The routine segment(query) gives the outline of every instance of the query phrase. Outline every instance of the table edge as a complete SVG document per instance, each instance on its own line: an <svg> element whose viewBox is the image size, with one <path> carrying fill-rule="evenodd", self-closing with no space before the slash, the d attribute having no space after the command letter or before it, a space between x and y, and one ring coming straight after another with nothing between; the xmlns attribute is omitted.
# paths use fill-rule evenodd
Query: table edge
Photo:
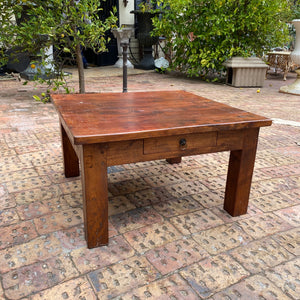
<svg viewBox="0 0 300 300"><path fill-rule="evenodd" d="M254 128L266 127L272 125L272 119L267 119L237 123L222 124L210 125L205 125L189 127L183 127L163 129L156 130L135 132L131 132L119 134L96 135L84 136L72 136L73 143L76 145L86 144L103 143L116 142L123 141L144 139L149 138L160 137L198 133L210 132L217 131L215 132L221 131L240 130Z"/></svg>

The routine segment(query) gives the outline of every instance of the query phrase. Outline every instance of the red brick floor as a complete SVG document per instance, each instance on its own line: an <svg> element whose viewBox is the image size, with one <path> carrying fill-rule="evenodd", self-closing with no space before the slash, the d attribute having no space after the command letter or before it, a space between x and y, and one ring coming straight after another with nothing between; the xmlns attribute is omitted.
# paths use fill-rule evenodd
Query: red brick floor
<svg viewBox="0 0 300 300"><path fill-rule="evenodd" d="M228 153L210 154L184 158L180 165L168 165L164 160L110 167L109 172L109 189L110 241L109 246L88 250L83 233L81 183L80 178L66 179L63 174L61 146L57 114L52 105L35 102L31 96L44 90L30 83L24 87L20 81L0 81L0 281L0 299L73 299L116 299L120 300L155 299L186 300L199 299L299 299L300 289L300 97L278 93L279 87L294 80L296 74L289 74L287 82L283 82L281 76L269 76L263 88L235 88L221 84L213 84L169 74L165 75L152 72L141 73L128 77L128 91L147 90L170 90L183 89L230 105L275 119L277 123L261 130L248 214L233 218L223 211L222 206L228 158ZM87 69L87 92L122 91L122 77L106 68Z"/></svg>

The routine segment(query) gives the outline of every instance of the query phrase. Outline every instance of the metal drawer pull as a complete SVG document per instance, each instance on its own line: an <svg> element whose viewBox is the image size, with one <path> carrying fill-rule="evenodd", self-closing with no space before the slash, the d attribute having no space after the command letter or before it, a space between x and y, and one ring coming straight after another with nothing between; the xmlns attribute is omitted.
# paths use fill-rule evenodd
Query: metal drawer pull
<svg viewBox="0 0 300 300"><path fill-rule="evenodd" d="M179 143L181 147L182 145L182 147L186 146L186 142L187 143L185 138L181 138L183 139L180 139Z"/></svg>

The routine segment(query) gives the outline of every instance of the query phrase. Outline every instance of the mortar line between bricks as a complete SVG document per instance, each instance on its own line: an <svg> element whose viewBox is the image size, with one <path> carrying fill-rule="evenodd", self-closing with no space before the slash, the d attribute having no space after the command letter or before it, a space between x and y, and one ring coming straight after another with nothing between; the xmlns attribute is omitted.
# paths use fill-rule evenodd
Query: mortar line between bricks
<svg viewBox="0 0 300 300"><path fill-rule="evenodd" d="M275 124L286 125L297 127L300 127L300 122L295 121L285 120L277 118L272 118L272 119Z"/></svg>

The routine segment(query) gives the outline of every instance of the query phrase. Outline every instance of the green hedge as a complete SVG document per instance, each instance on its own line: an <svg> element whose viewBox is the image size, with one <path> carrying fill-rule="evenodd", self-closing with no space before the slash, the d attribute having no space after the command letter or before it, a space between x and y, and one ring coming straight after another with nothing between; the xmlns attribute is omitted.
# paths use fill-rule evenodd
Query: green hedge
<svg viewBox="0 0 300 300"><path fill-rule="evenodd" d="M166 37L167 43L166 50L173 53L172 67L185 73L190 76L196 76L205 75L210 71L222 71L224 61L233 56L260 56L266 51L273 47L285 45L288 41L289 37L286 21L290 13L290 2L287 0L164 0L160 2L163 13L161 17L154 20L155 29L155 33Z"/></svg>

